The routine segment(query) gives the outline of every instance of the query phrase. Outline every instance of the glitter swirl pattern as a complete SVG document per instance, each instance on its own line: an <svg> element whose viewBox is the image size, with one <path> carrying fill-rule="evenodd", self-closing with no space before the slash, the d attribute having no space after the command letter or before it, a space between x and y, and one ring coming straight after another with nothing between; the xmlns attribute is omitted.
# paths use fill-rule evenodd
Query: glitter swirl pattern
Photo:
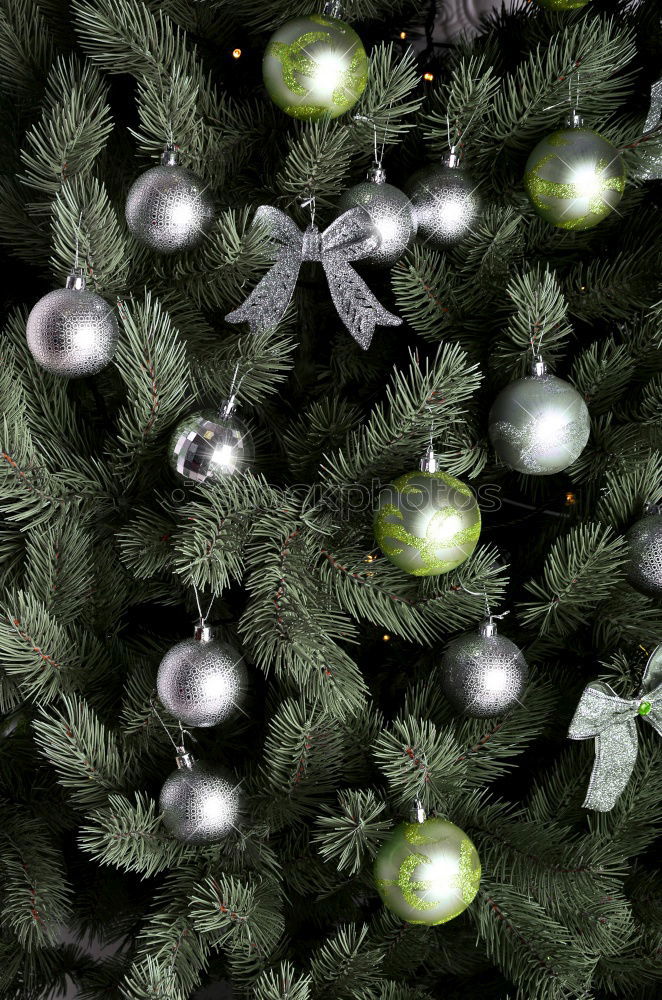
<svg viewBox="0 0 662 1000"><path fill-rule="evenodd" d="M462 913L473 900L479 888L481 873L480 861L474 844L458 826L438 818L430 818L421 823L404 823L397 827L379 851L375 861L375 885L386 907L408 923L432 926L445 923Z"/></svg>

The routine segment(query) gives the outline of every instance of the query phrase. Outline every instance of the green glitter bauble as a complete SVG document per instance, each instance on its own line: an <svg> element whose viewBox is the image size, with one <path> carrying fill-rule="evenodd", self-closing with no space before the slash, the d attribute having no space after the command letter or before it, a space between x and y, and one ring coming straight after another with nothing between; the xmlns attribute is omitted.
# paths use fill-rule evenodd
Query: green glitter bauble
<svg viewBox="0 0 662 1000"><path fill-rule="evenodd" d="M481 874L480 860L474 844L460 828L442 819L430 818L421 823L403 823L396 828L378 852L374 866L375 884L385 906L406 922L431 926L444 923L456 917L470 905L478 891Z"/></svg>
<svg viewBox="0 0 662 1000"><path fill-rule="evenodd" d="M565 11L578 9L586 6L591 0L537 0L538 6L551 10L560 11Z"/></svg>
<svg viewBox="0 0 662 1000"><path fill-rule="evenodd" d="M263 60L263 77L266 88L274 103L289 115L300 119L315 120L327 115L334 118L351 109L356 103L366 87L368 74L368 58L359 36L348 24L335 18L315 14L291 20L275 32L268 43Z"/></svg>
<svg viewBox="0 0 662 1000"><path fill-rule="evenodd" d="M473 492L465 484L444 472L417 471L403 475L380 493L374 524L375 539L381 550L395 566L414 576L427 576L447 573L462 563L471 555L479 538L481 523L480 511Z"/></svg>
<svg viewBox="0 0 662 1000"><path fill-rule="evenodd" d="M625 169L617 148L593 130L582 127L573 127L557 131L539 142L529 157L525 169L524 186L537 214L556 227L571 230L586 230L596 225L617 206L623 193L625 182Z"/></svg>

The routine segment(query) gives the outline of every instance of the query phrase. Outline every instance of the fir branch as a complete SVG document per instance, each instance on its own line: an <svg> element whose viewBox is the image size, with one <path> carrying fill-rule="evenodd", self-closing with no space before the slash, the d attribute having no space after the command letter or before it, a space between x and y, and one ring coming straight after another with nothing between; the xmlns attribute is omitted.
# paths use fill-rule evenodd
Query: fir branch
<svg viewBox="0 0 662 1000"><path fill-rule="evenodd" d="M338 792L338 807L325 807L325 814L316 818L317 831L311 840L318 845L318 851L326 861L337 861L338 870L347 870L350 875L359 871L366 857L373 858L391 825L388 820L379 818L384 810L385 804L377 800L372 790L355 789Z"/></svg>
<svg viewBox="0 0 662 1000"><path fill-rule="evenodd" d="M194 887L191 894L190 909L193 926L217 947L233 951L257 952L266 956L272 953L285 929L277 894L270 883L257 879L250 882L244 882L231 876L209 877Z"/></svg>
<svg viewBox="0 0 662 1000"><path fill-rule="evenodd" d="M380 768L387 778L391 794L396 802L405 808L410 808L414 800L419 799L428 812L444 800L449 792L463 784L466 772L466 764L453 733L442 732L429 720L409 718L396 720L389 729L383 730L373 747L373 754Z"/></svg>
<svg viewBox="0 0 662 1000"><path fill-rule="evenodd" d="M136 793L134 802L123 795L113 794L108 795L108 805L89 814L87 823L80 828L79 843L82 849L97 860L100 864L109 865L124 871L141 873L146 878L180 864L187 856L187 847L173 839L165 833L154 800L140 793Z"/></svg>

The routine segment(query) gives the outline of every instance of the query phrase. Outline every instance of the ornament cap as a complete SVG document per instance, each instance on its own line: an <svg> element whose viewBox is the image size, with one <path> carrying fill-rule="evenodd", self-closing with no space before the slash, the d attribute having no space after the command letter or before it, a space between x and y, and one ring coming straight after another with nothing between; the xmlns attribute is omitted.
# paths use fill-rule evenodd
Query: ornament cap
<svg viewBox="0 0 662 1000"><path fill-rule="evenodd" d="M491 617L481 623L479 627L479 632L482 637L490 637L498 635L497 625Z"/></svg>
<svg viewBox="0 0 662 1000"><path fill-rule="evenodd" d="M221 405L219 407L219 415L226 420L236 409L236 395L234 394L222 401Z"/></svg>
<svg viewBox="0 0 662 1000"><path fill-rule="evenodd" d="M662 515L662 503L660 504L652 502L647 502L644 504L643 513L644 516L657 515Z"/></svg>
<svg viewBox="0 0 662 1000"><path fill-rule="evenodd" d="M324 5L323 12L324 16L339 19L343 18L344 12L343 4L338 0L327 0Z"/></svg>
<svg viewBox="0 0 662 1000"><path fill-rule="evenodd" d="M435 473L438 469L438 462L433 448L430 446L420 461L420 470L429 473Z"/></svg>
<svg viewBox="0 0 662 1000"><path fill-rule="evenodd" d="M460 157L456 146L451 146L450 150L442 159L442 165L454 169L459 169L460 165Z"/></svg>
<svg viewBox="0 0 662 1000"><path fill-rule="evenodd" d="M531 363L531 375L538 377L544 377L547 373L547 366L541 355L537 354L533 359Z"/></svg>
<svg viewBox="0 0 662 1000"><path fill-rule="evenodd" d="M579 128L583 126L584 122L583 118L576 109L572 109L568 114L565 120L565 123L568 128Z"/></svg>
<svg viewBox="0 0 662 1000"><path fill-rule="evenodd" d="M204 619L200 618L194 627L194 640L201 642L209 642L213 640L214 636L214 631L213 627L207 625Z"/></svg>
<svg viewBox="0 0 662 1000"><path fill-rule="evenodd" d="M161 158L162 165L167 166L177 166L180 160L178 148L173 144L168 144L165 148Z"/></svg>
<svg viewBox="0 0 662 1000"><path fill-rule="evenodd" d="M378 184L382 184L386 183L386 172L381 163L373 162L373 163L366 175L367 180L372 183Z"/></svg>
<svg viewBox="0 0 662 1000"><path fill-rule="evenodd" d="M427 818L427 814L420 799L415 799L410 810L410 822L424 823Z"/></svg>
<svg viewBox="0 0 662 1000"><path fill-rule="evenodd" d="M186 751L185 746L179 746L177 749L176 763L178 769L192 769L195 759L191 753Z"/></svg>
<svg viewBox="0 0 662 1000"><path fill-rule="evenodd" d="M72 270L66 279L65 286L67 289L71 289L79 291L85 290L86 286L86 279L82 268L75 267L77 268L72 268Z"/></svg>

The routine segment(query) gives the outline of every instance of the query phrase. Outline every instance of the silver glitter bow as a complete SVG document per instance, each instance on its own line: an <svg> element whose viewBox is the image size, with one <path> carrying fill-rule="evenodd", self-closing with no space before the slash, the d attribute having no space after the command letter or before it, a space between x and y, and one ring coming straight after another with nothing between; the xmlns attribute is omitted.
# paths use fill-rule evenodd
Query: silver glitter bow
<svg viewBox="0 0 662 1000"><path fill-rule="evenodd" d="M662 645L658 645L649 658L638 697L634 699L621 699L606 682L594 681L585 688L569 728L569 737L573 739L595 738L596 757L583 807L603 812L612 809L632 774L638 754L636 719L639 714L662 736Z"/></svg>
<svg viewBox="0 0 662 1000"><path fill-rule="evenodd" d="M273 240L279 248L275 263L250 294L243 304L224 318L233 323L247 321L253 333L273 328L282 317L292 297L302 261L320 261L324 269L333 301L340 318L361 348L368 349L376 325L397 326L403 321L384 308L348 262L366 256L379 245L379 238L367 212L361 207L352 208L341 215L322 233L312 224L303 233L285 213L271 206L260 206L256 212L253 225L266 222Z"/></svg>
<svg viewBox="0 0 662 1000"><path fill-rule="evenodd" d="M662 78L651 86L651 101L648 113L643 129L643 138L653 138L650 147L643 143L640 150L640 161L633 174L636 178L642 180L662 179L662 116Z"/></svg>

